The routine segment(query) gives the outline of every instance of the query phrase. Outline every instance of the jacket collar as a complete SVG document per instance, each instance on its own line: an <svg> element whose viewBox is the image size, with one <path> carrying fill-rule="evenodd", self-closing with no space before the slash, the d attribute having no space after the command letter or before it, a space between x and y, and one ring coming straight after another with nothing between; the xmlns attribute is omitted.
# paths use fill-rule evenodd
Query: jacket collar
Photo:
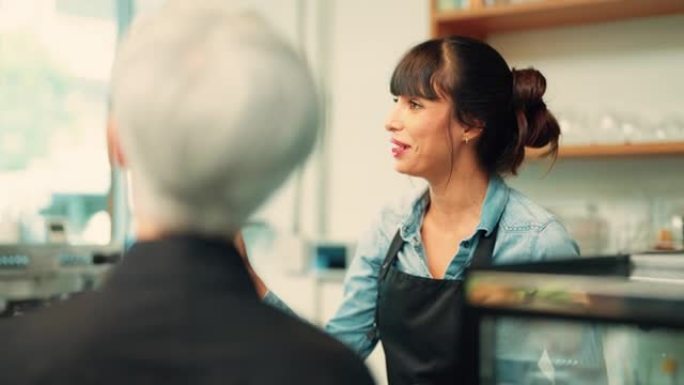
<svg viewBox="0 0 684 385"><path fill-rule="evenodd" d="M206 289L244 292L256 296L255 290L241 256L229 240L220 238L212 238L189 234L175 234L153 241L135 242L124 255L123 260L115 269L108 282L108 286L141 287L147 290L157 285L161 288L172 286L179 289L196 290Z"/></svg>

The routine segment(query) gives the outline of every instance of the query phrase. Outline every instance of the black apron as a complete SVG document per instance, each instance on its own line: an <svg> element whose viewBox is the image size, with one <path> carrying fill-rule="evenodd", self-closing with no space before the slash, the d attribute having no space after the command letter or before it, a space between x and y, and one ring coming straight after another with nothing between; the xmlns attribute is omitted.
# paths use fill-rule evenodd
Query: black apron
<svg viewBox="0 0 684 385"><path fill-rule="evenodd" d="M463 357L463 342L460 334L462 329L464 300L462 290L463 280L432 279L410 275L397 270L395 263L399 251L403 246L404 242L397 230L381 268L378 279L378 300L376 309L376 324L385 353L389 385L464 384L468 382L464 376L463 363L466 359L471 362L475 357ZM496 238L497 228L487 237L481 237L471 262L470 267L490 265Z"/></svg>

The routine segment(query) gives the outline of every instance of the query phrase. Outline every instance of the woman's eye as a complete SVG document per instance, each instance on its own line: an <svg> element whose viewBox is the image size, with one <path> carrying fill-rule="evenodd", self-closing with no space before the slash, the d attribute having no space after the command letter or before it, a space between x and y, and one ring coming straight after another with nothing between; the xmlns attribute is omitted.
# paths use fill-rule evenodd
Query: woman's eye
<svg viewBox="0 0 684 385"><path fill-rule="evenodd" d="M410 108L413 109L417 109L422 108L422 105L417 102L414 100L410 100L409 103Z"/></svg>

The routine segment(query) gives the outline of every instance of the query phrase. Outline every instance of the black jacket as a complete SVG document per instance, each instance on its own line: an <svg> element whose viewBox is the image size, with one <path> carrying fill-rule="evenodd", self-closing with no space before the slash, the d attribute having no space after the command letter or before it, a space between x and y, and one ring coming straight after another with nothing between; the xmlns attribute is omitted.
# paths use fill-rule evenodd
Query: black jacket
<svg viewBox="0 0 684 385"><path fill-rule="evenodd" d="M187 236L176 236L160 241L135 244L101 290L15 318L0 321L0 384L332 384L373 384L364 364L350 350L312 327L260 302L237 251L227 243Z"/></svg>

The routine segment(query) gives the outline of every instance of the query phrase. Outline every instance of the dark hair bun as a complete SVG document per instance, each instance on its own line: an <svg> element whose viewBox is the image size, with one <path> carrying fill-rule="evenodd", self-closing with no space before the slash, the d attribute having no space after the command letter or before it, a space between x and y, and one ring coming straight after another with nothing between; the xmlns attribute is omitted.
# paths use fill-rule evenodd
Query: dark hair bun
<svg viewBox="0 0 684 385"><path fill-rule="evenodd" d="M560 128L555 118L548 110L542 98L546 90L546 79L539 71L533 68L519 70L513 69L513 107L516 115L518 126L518 145L536 148L541 148L550 144L550 153L556 153L557 151Z"/></svg>

